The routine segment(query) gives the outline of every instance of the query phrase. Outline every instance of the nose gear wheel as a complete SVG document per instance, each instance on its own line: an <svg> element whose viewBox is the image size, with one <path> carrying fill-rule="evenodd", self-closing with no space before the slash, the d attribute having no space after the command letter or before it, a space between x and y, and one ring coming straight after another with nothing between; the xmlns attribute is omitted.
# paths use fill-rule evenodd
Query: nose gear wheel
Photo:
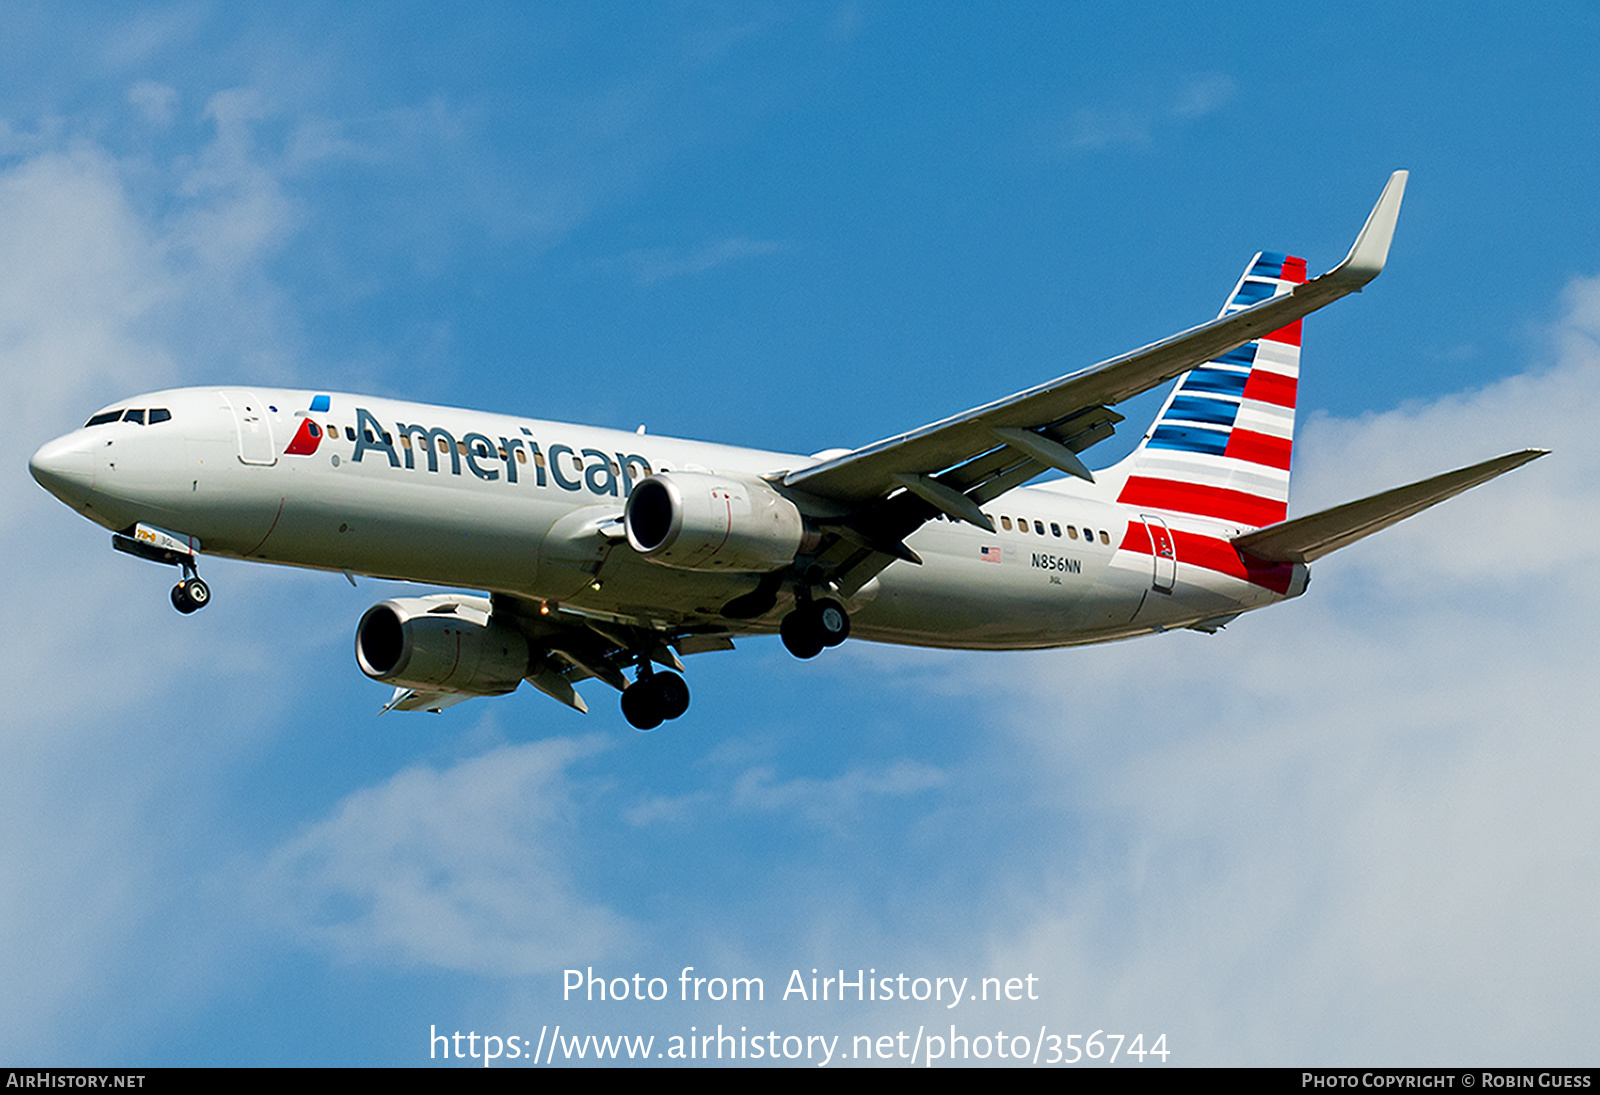
<svg viewBox="0 0 1600 1095"><path fill-rule="evenodd" d="M191 570L187 577L174 586L171 592L172 605L181 613L190 614L206 606L210 600L209 586Z"/></svg>

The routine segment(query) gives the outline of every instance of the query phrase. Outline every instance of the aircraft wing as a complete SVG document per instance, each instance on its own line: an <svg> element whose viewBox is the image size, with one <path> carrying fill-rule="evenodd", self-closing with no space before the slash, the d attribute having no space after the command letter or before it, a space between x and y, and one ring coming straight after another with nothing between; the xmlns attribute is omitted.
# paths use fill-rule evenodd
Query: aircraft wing
<svg viewBox="0 0 1600 1095"><path fill-rule="evenodd" d="M1408 173L1393 173L1346 258L1330 271L1281 295L1080 371L807 468L788 473L782 484L817 499L852 508L874 503L903 488L952 517L987 527L976 506L1052 467L1092 480L1076 453L1108 435L1120 417L1108 407L1150 389L1247 342L1277 330L1366 285L1381 272L1386 261Z"/></svg>
<svg viewBox="0 0 1600 1095"><path fill-rule="evenodd" d="M1549 450L1528 448L1363 499L1234 537L1231 542L1242 552L1270 562L1308 563L1547 454Z"/></svg>

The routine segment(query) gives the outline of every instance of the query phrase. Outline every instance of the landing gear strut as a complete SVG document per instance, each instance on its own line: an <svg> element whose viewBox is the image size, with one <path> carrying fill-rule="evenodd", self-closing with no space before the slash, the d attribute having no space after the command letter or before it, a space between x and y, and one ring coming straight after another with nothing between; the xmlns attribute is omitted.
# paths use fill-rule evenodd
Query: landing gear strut
<svg viewBox="0 0 1600 1095"><path fill-rule="evenodd" d="M639 678L622 693L621 704L622 712L629 723L640 731L652 731L664 721L678 718L687 711L690 701L689 688L680 675L670 671L651 672L647 661L641 668Z"/></svg>
<svg viewBox="0 0 1600 1095"><path fill-rule="evenodd" d="M838 602L830 599L815 601L804 600L780 622L780 634L785 647L797 658L808 659L817 656L824 648L836 646L844 642L850 632L850 620L847 612Z"/></svg>

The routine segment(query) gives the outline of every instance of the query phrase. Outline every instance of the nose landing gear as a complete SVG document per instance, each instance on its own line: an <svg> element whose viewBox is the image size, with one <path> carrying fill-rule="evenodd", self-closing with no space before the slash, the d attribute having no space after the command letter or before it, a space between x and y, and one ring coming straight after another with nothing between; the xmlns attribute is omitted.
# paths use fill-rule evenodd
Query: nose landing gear
<svg viewBox="0 0 1600 1095"><path fill-rule="evenodd" d="M171 603L181 614L191 614L210 603L210 588L197 575L199 541L193 537L140 523L112 535L112 544L116 550L154 562L180 566L184 577L171 591Z"/></svg>

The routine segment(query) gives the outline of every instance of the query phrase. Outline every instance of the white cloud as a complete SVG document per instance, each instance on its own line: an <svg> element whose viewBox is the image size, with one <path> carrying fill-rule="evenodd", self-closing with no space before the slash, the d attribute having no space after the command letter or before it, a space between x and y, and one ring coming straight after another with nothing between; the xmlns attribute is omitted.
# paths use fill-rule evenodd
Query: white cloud
<svg viewBox="0 0 1600 1095"><path fill-rule="evenodd" d="M634 827L687 823L703 818L708 808L720 815L726 811L796 816L807 823L844 833L878 800L904 797L947 785L950 777L942 769L913 760L899 759L880 767L856 766L832 778L799 777L780 780L776 765L761 764L743 768L725 784L719 775L715 789L707 788L676 796L652 794L623 812L624 819ZM711 756L727 761L750 746L745 740L731 739L712 750Z"/></svg>
<svg viewBox="0 0 1600 1095"><path fill-rule="evenodd" d="M825 24L826 35L831 40L843 43L853 42L862 32L866 23L866 15L858 4L841 4L833 13Z"/></svg>
<svg viewBox="0 0 1600 1095"><path fill-rule="evenodd" d="M733 788L733 803L737 808L765 812L794 811L813 824L842 829L857 817L866 799L875 797L908 795L945 785L949 779L946 773L932 766L911 760L900 760L879 771L856 768L831 779L798 778L779 781L772 767L758 767L747 770L736 779Z"/></svg>
<svg viewBox="0 0 1600 1095"><path fill-rule="evenodd" d="M147 80L140 80L131 86L127 93L127 101L137 107L147 122L159 127L166 127L172 123L179 96L175 88Z"/></svg>
<svg viewBox="0 0 1600 1095"><path fill-rule="evenodd" d="M298 216L282 185L279 168L256 146L256 124L272 116L273 107L260 92L249 88L236 88L215 93L208 102L204 115L216 126L214 139L188 168L180 184L180 194L195 200L184 212L182 241L184 248L216 276L227 276L242 270L252 270L264 254L272 252L297 226Z"/></svg>
<svg viewBox="0 0 1600 1095"><path fill-rule="evenodd" d="M149 63L152 59L169 50L189 44L199 35L209 15L209 4L181 3L137 11L118 22L102 28L99 52L104 62L117 68L129 68Z"/></svg>
<svg viewBox="0 0 1600 1095"><path fill-rule="evenodd" d="M1119 146L1142 148L1151 146L1158 130L1205 117L1220 111L1232 102L1236 95L1236 84L1230 76L1220 73L1207 73L1184 79L1171 93L1160 97L1148 94L1137 97L1135 101L1081 106L1072 112L1066 142L1070 149L1092 151Z"/></svg>
<svg viewBox="0 0 1600 1095"><path fill-rule="evenodd" d="M0 280L0 355L13 366L6 372L15 397L29 408L33 420L45 424L68 412L74 420L109 387L162 380L171 375L172 365L146 325L154 312L173 299L176 288L163 260L162 243L130 207L114 160L88 146L36 155L0 174L0 262L11 275ZM28 439L8 431L7 444L30 451Z"/></svg>
<svg viewBox="0 0 1600 1095"><path fill-rule="evenodd" d="M328 818L275 852L256 883L263 902L304 938L330 947L344 959L426 964L492 976L522 976L598 959L625 941L632 929L613 912L580 896L568 864L576 850L574 810L567 769L599 748L599 740L555 740L498 749L444 770L413 766L375 787L351 793Z"/></svg>
<svg viewBox="0 0 1600 1095"><path fill-rule="evenodd" d="M713 796L708 792L698 792L680 796L653 795L625 810L623 816L628 823L637 828L646 828L658 825L683 823L695 817L699 809L714 802Z"/></svg>
<svg viewBox="0 0 1600 1095"><path fill-rule="evenodd" d="M1171 113L1178 118L1198 118L1214 113L1229 104L1236 96L1236 84L1230 76L1218 72L1191 77L1182 83L1175 96L1171 106Z"/></svg>
<svg viewBox="0 0 1600 1095"><path fill-rule="evenodd" d="M1155 117L1152 112L1135 108L1095 106L1078 108L1073 114L1068 143L1070 147L1082 150L1098 150L1114 146L1147 147L1151 142Z"/></svg>
<svg viewBox="0 0 1600 1095"><path fill-rule="evenodd" d="M598 264L603 267L618 267L628 270L640 284L650 285L662 280L699 274L732 263L777 252L786 246L778 241L756 240L740 236L707 241L688 249L659 248L634 250Z"/></svg>

